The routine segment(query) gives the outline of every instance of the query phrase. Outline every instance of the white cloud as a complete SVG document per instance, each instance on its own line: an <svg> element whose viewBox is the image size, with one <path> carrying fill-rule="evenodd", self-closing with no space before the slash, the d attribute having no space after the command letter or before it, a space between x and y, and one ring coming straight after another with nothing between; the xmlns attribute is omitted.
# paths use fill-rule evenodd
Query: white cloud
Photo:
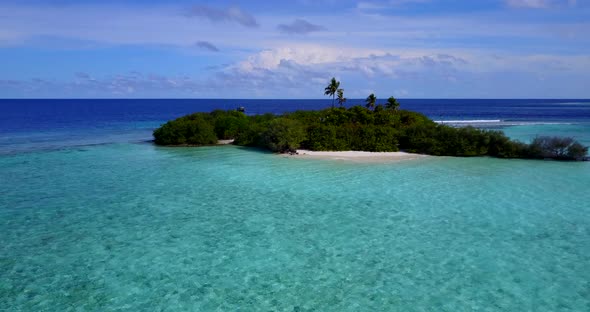
<svg viewBox="0 0 590 312"><path fill-rule="evenodd" d="M370 85L394 80L417 81L433 78L460 82L467 74L480 75L499 72L542 73L548 76L557 72L584 74L590 71L590 59L574 55L590 43L590 21L557 18L547 21L517 18L521 10L504 10L500 16L495 13L444 16L420 15L415 16L389 15L377 10L369 10L369 15L353 9L337 14L305 16L310 21L321 21L321 25L335 25L309 36L282 36L275 25L296 20L298 16L273 16L257 15L255 21L258 27L245 28L238 25L255 25L239 12L197 10L194 18L189 18L177 7L94 5L29 6L0 4L0 12L11 12L0 19L0 45L22 45L78 49L82 46L136 45L194 52L196 43L202 49L214 51L217 46L224 48L214 57L209 70L196 73L192 79L162 76L160 80L146 75L138 77L128 74L88 79L77 78L79 85L86 89L138 94L143 90L170 90L195 94L212 93L228 83L236 86L236 96L275 91L262 89L273 86L298 94L314 90L333 75L356 80L360 90L374 87ZM572 0L506 0L506 5L523 8L547 8L577 4ZM41 82L16 80L3 72L4 85L13 88L34 85L40 88ZM373 1L359 3L358 7L371 8L400 5L410 1ZM213 23L210 18L216 14L221 15L227 23ZM414 94L410 87L394 86ZM199 53L199 57L213 55L213 53ZM117 71L117 64L110 71Z"/></svg>
<svg viewBox="0 0 590 312"><path fill-rule="evenodd" d="M461 67L475 66L472 62L476 61L474 54L468 51L462 50L434 49L409 49L405 48L391 49L379 49L344 47L308 44L301 44L295 47L287 46L267 49L251 55L231 66L244 71L255 69L273 70L279 67L283 61L293 62L302 66L308 66L316 68L340 68L346 70L358 70L369 75L373 73L386 74L391 73L391 68L402 65L410 67L456 66Z"/></svg>
<svg viewBox="0 0 590 312"><path fill-rule="evenodd" d="M348 94L355 95L375 83L380 84L389 81L417 82L435 80L446 82L464 82L474 76L483 76L495 73L516 72L536 77L558 74L583 74L590 71L590 58L586 56L572 56L566 57L540 54L524 55L503 54L497 55L480 52L421 50L385 50L354 48L339 48L316 45L308 45L299 47L284 47L265 50L249 56L243 60L212 72L210 76L199 80L183 76L173 77L155 74L130 73L100 77L83 72L77 73L70 82L58 82L41 79L27 81L19 80L0 80L0 87L33 91L53 89L82 90L89 95L102 94L132 96L155 92L173 92L190 96L209 96L228 85L232 86L232 96L261 97L299 97L321 87L331 76L346 77L345 81L356 80L363 81L354 88L347 88ZM396 95L414 94L410 89L397 87Z"/></svg>
<svg viewBox="0 0 590 312"><path fill-rule="evenodd" d="M417 81L425 79L437 79L448 81L454 79L458 72L469 70L470 63L460 56L438 53L431 53L416 51L388 51L370 49L346 48L348 49L309 45L296 48L285 47L267 50L250 56L245 60L225 68L212 83L222 87L223 83L228 83L240 89L253 89L260 88L272 92L277 89L281 90L299 90L299 94L305 94L312 90L320 89L331 77L347 77L347 81L360 80L365 84L401 79ZM358 86L352 89L347 89L347 93L353 96L360 96L359 92L365 88ZM404 91L395 94L408 94Z"/></svg>
<svg viewBox="0 0 590 312"><path fill-rule="evenodd" d="M222 97L247 98L298 98L321 97L321 90L330 77L336 76L345 83L346 94L352 98L358 98L372 92L383 95L393 92L394 96L477 96L488 97L490 77L501 77L495 84L501 83L506 79L522 79L517 83L528 84L545 76L544 83L551 86L564 77L577 77L571 87L580 97L588 94L582 81L587 81L590 70L590 56L572 56L566 57L539 54L527 55L505 55L459 53L455 55L428 51L416 51L393 54L397 51L375 51L359 49L343 50L316 46L303 49L280 48L259 52L243 61L212 72L209 77L199 79L183 76L171 76L133 72L99 77L83 72L76 73L68 82L37 78L28 80L0 79L0 91L15 90L31 96L47 94L59 89L61 96L109 97L137 97L171 95L178 97L220 97L219 91L231 86L233 92ZM517 94L532 96L539 86L529 89L512 86ZM462 89L467 84L472 90ZM569 94L565 90L561 96Z"/></svg>
<svg viewBox="0 0 590 312"><path fill-rule="evenodd" d="M377 80L385 78L414 80L419 79L438 77L447 81L456 81L466 74L480 74L504 72L516 72L537 74L549 72L558 73L582 73L590 71L590 58L583 56L563 56L547 54L536 54L522 55L510 54L498 55L484 51L414 50L339 48L309 45L295 48L287 47L265 50L250 56L244 60L225 68L224 72L229 76L242 77L259 81L259 85L264 85L266 80L273 81L281 77L286 80L299 79L310 81L316 78L326 79L332 76L347 75L362 77L368 81Z"/></svg>
<svg viewBox="0 0 590 312"><path fill-rule="evenodd" d="M293 61L299 64L308 65L313 65L340 62L348 60L352 57L367 55L373 52L379 52L379 50L369 50L349 48L337 48L315 45L299 45L296 47L283 47L265 50L253 55L249 56L246 60L239 63L239 67L246 69L253 68L274 69L278 67L282 60L286 60Z"/></svg>

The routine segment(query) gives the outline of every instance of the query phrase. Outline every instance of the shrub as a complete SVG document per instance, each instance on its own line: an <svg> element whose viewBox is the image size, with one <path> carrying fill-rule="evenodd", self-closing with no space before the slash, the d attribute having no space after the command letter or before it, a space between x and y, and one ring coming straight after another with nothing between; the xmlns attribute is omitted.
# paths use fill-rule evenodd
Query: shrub
<svg viewBox="0 0 590 312"><path fill-rule="evenodd" d="M215 144L218 140L213 127L210 123L200 116L196 115L192 115L185 117L173 121L168 122L161 127L155 130L153 134L155 139L155 143L161 145L182 145L186 144L191 145L202 145Z"/></svg>
<svg viewBox="0 0 590 312"><path fill-rule="evenodd" d="M215 131L217 138L222 139L235 139L239 133L244 132L248 127L249 120L246 115L238 111L228 111L227 114L217 114L214 118Z"/></svg>
<svg viewBox="0 0 590 312"><path fill-rule="evenodd" d="M582 145L578 142L573 142L568 148L567 154L568 158L572 159L573 160L581 160L585 158L587 156L588 152L588 147L586 147Z"/></svg>
<svg viewBox="0 0 590 312"><path fill-rule="evenodd" d="M337 127L335 126L317 124L319 125L314 125L308 128L307 139L305 142L305 147L311 150L322 151L331 151L344 150L348 148L348 144L342 143L337 137Z"/></svg>
<svg viewBox="0 0 590 312"><path fill-rule="evenodd" d="M529 147L529 156L535 158L547 158L569 160L576 160L584 158L587 154L588 148L583 146L572 138L568 137L563 138L559 137L550 137L544 136L535 138Z"/></svg>
<svg viewBox="0 0 590 312"><path fill-rule="evenodd" d="M349 122L362 124L364 125L369 124L373 124L374 122L374 116L373 111L365 107L359 106L354 106L348 109L349 120L348 118Z"/></svg>
<svg viewBox="0 0 590 312"><path fill-rule="evenodd" d="M262 134L262 144L267 148L275 152L290 152L295 151L306 138L306 134L304 128L297 121L284 118L278 118L269 122L267 129Z"/></svg>

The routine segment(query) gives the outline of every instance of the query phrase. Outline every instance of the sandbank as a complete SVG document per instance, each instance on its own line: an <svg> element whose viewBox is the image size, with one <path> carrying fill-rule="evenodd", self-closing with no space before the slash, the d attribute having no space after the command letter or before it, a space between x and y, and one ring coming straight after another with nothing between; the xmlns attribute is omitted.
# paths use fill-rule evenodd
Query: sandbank
<svg viewBox="0 0 590 312"><path fill-rule="evenodd" d="M234 139L231 139L227 140L218 140L217 146L218 145L228 145L233 143L234 141Z"/></svg>
<svg viewBox="0 0 590 312"><path fill-rule="evenodd" d="M284 154L288 157L311 159L325 159L349 161L360 162L381 162L400 161L420 159L428 157L428 155L408 153L406 152L376 152L354 151L317 151L303 150L297 150L297 154Z"/></svg>

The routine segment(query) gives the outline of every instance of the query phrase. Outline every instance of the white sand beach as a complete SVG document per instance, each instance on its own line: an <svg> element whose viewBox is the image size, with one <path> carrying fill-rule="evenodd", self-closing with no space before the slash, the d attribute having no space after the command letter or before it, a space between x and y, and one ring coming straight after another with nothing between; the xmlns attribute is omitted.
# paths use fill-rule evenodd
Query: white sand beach
<svg viewBox="0 0 590 312"><path fill-rule="evenodd" d="M378 162L401 161L419 159L429 156L428 155L408 153L406 152L376 152L354 151L320 151L300 150L302 149L296 151L299 154L284 154L288 157L311 159L327 159L360 162Z"/></svg>
<svg viewBox="0 0 590 312"><path fill-rule="evenodd" d="M218 145L228 145L233 143L234 141L234 139L231 139L227 140L218 140L217 146Z"/></svg>

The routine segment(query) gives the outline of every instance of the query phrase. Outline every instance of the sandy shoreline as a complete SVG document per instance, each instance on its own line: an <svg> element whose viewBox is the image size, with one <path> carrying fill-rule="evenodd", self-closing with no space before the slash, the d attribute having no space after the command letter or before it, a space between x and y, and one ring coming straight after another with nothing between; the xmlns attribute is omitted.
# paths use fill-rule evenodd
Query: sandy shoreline
<svg viewBox="0 0 590 312"><path fill-rule="evenodd" d="M353 151L319 151L297 150L297 154L290 155L284 154L288 157L311 159L326 159L350 161L361 162L379 162L400 161L420 159L428 156L428 155L408 153L404 152L375 152Z"/></svg>
<svg viewBox="0 0 590 312"><path fill-rule="evenodd" d="M235 139L231 139L227 140L218 140L217 146L218 145L226 145L233 144L234 140Z"/></svg>

